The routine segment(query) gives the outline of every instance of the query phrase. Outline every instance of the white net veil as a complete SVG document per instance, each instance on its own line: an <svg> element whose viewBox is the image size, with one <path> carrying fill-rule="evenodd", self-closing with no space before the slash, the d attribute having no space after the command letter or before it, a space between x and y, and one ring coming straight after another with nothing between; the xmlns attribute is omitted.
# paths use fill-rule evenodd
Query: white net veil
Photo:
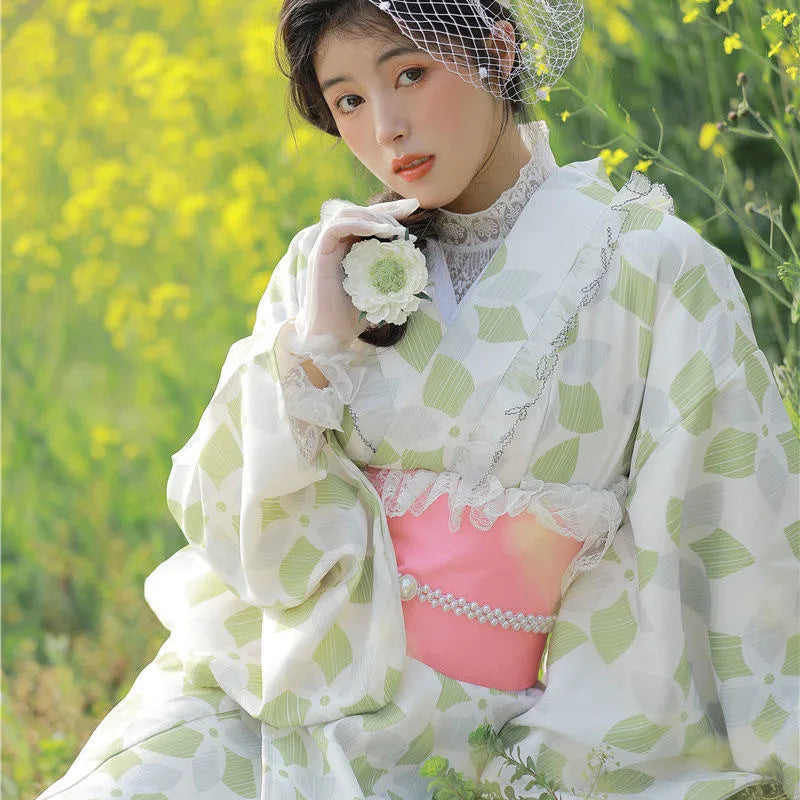
<svg viewBox="0 0 800 800"><path fill-rule="evenodd" d="M515 100L531 105L548 96L547 92L563 73L577 51L583 30L584 14L581 0L432 0L369 0L372 4L389 15L402 33L431 56L466 81L484 89L499 98ZM508 19L516 28L516 34L508 27L496 23ZM505 58L505 69L501 68L500 55Z"/></svg>

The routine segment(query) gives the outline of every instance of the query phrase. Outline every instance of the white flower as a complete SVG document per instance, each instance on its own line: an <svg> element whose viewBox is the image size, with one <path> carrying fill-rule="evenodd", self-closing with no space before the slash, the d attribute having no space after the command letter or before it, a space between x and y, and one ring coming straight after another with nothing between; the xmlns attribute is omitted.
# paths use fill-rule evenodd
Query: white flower
<svg viewBox="0 0 800 800"><path fill-rule="evenodd" d="M376 323L384 322L402 324L412 312L417 310L421 299L415 295L423 292L428 280L425 256L409 239L387 241L371 238L354 243L342 263L346 274L343 284L344 289L352 299L354 306L363 312L369 322Z"/></svg>

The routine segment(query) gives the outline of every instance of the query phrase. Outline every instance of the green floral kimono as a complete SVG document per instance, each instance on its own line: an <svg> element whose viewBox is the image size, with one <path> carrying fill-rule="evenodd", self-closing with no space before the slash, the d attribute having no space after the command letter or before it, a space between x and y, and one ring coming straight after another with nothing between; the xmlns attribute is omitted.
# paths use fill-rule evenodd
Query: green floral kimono
<svg viewBox="0 0 800 800"><path fill-rule="evenodd" d="M123 701L102 721L66 775L41 795L39 800L123 800L387 798L409 800L430 796L418 768L430 754L444 756L467 777L510 781L510 774L469 754L467 735L484 721L501 731L551 779L586 792L586 759L593 747L605 746L615 760L596 787L611 798L721 800L774 768L790 798L798 798L800 643L798 445L764 355L755 341L746 302L725 256L675 216L666 190L635 171L617 192L597 159L560 166L534 193L508 237L461 302L443 314L445 277L435 239L426 244L433 283L400 344L385 349L357 342L345 362L322 364L331 386L315 392L323 412L307 421L295 413L279 334L296 313L318 224L299 231L275 269L251 335L231 347L217 388L190 441L175 455L167 489L169 506L189 543L147 577L145 598L171 634ZM364 476L366 465L450 479L450 509L492 521L515 504L535 509L557 492L560 514L584 542L565 576L557 623L550 636L544 693L500 691L456 680L407 655L398 574L382 496Z"/></svg>

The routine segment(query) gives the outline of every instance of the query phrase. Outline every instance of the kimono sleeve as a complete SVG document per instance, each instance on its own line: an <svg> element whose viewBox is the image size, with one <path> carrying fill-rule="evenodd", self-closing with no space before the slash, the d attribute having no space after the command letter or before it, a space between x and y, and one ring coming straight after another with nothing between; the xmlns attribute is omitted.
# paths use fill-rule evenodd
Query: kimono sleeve
<svg viewBox="0 0 800 800"><path fill-rule="evenodd" d="M663 294L654 323L639 429L632 455L628 507L640 568L666 586L671 580L680 596L681 619L663 628L677 631L674 640L663 644L685 654L677 678L686 688L695 684L717 736L728 741L736 768L749 772L771 769L780 774L787 797L798 798L800 710L800 547L799 446L764 353L757 346L746 301L726 257L679 218L670 218L666 230L681 253L680 268Z"/></svg>
<svg viewBox="0 0 800 800"><path fill-rule="evenodd" d="M287 332L299 308L307 257L320 226L313 225L298 232L275 268L258 308L253 333L230 346L216 389L188 443L172 456L172 467L167 484L168 507L190 544L213 568L225 585L247 603L259 606L291 607L301 600L285 590L280 580L268 580L270 559L279 557L268 548L267 525L283 513L279 498L295 494L329 477L321 451L324 431L342 417L343 404L336 388L318 389L306 381L298 393L291 380L304 356L289 349ZM323 575L339 557L335 550L325 554L318 566ZM315 397L311 414L303 403L303 398Z"/></svg>

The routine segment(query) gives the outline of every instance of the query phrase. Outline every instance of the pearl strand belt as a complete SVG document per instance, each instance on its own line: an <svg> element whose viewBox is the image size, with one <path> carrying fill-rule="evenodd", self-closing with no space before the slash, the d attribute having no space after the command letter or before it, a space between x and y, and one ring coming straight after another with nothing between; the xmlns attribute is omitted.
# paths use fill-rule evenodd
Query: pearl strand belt
<svg viewBox="0 0 800 800"><path fill-rule="evenodd" d="M400 573L400 592L402 601L408 601L416 597L422 602L428 602L433 609L437 607L446 612L452 611L457 616L464 616L479 623L519 631L539 633L548 633L553 629L557 617L553 615L549 616L528 614L503 609L465 599L426 584L421 586L414 575Z"/></svg>

